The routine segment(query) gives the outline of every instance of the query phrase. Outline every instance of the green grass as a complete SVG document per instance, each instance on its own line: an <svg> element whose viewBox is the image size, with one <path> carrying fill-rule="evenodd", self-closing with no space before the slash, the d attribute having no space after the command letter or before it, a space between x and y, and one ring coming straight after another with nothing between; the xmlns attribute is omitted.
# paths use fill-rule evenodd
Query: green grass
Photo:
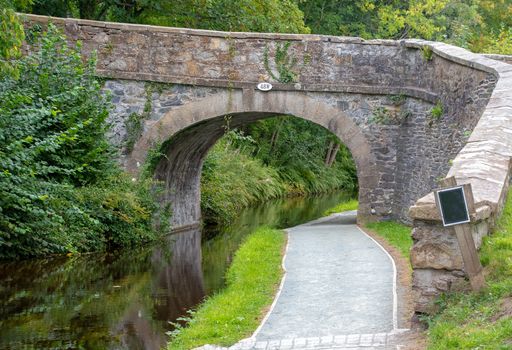
<svg viewBox="0 0 512 350"><path fill-rule="evenodd" d="M480 253L480 258L485 268L488 288L480 293L455 293L441 297L438 301L441 311L436 315L428 319L429 327L429 349L512 349L512 209L512 191L510 191L504 211L493 234L485 238ZM504 304L508 304L508 312L505 312Z"/></svg>
<svg viewBox="0 0 512 350"><path fill-rule="evenodd" d="M369 223L365 225L366 227L385 239L387 242L399 250L402 255L409 261L410 254L410 250L413 244L411 233L411 227L401 224L397 222L389 221L382 222Z"/></svg>
<svg viewBox="0 0 512 350"><path fill-rule="evenodd" d="M334 213L337 213L346 211L357 210L358 206L358 200L356 199L350 199L349 201L343 202L339 204L334 207L327 210L322 214L325 216L330 215Z"/></svg>
<svg viewBox="0 0 512 350"><path fill-rule="evenodd" d="M250 235L236 253L232 264L226 273L227 287L217 294L210 297L193 313L191 319L186 327L181 329L168 345L169 350L180 350L191 349L206 344L225 345L231 345L244 338L248 337L257 328L264 313L265 308L271 304L282 276L281 262L285 243L285 237L282 231L268 228L260 228Z"/></svg>

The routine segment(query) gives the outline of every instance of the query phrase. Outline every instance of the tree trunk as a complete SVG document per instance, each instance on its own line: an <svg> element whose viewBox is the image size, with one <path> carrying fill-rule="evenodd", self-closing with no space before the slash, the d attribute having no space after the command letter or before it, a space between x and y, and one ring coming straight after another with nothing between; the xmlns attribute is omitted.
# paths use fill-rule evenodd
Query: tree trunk
<svg viewBox="0 0 512 350"><path fill-rule="evenodd" d="M333 149L334 143L335 142L331 140L327 149L327 153L324 162L325 166L329 166L329 163L331 158L331 154Z"/></svg>
<svg viewBox="0 0 512 350"><path fill-rule="evenodd" d="M335 161L336 157L337 154L340 148L340 144L338 144L336 143L333 149L332 149L329 161L328 166L331 167Z"/></svg>
<svg viewBox="0 0 512 350"><path fill-rule="evenodd" d="M277 127L272 134L270 148L268 156L270 157L273 152L274 149L277 144L278 139L281 128L285 121L283 118Z"/></svg>

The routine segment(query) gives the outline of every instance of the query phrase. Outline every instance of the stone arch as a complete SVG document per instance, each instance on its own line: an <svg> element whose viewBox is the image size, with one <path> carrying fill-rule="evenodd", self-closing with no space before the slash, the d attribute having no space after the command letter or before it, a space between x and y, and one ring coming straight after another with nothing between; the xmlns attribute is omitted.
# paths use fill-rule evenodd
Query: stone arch
<svg viewBox="0 0 512 350"><path fill-rule="evenodd" d="M359 126L341 110L304 92L284 91L261 92L252 90L243 90L223 91L198 101L192 102L170 111L156 122L148 126L127 159L127 168L136 175L139 168L145 161L149 150L159 146L165 155L155 168L155 178L165 183L166 193L164 200L171 202L173 207L173 228L197 223L200 219L200 177L203 160L209 150L224 133L225 116L230 116L230 126L235 128L254 121L275 115L286 114L295 116L323 126L337 136L350 150L356 164L359 186L359 197L360 205L358 220L367 221L371 216L372 190L377 187L378 179L375 159L368 141Z"/></svg>

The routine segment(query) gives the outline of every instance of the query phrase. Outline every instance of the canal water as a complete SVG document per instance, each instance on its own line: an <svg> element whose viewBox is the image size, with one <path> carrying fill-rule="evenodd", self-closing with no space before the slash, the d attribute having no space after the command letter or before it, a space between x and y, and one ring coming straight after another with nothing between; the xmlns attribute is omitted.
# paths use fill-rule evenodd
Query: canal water
<svg viewBox="0 0 512 350"><path fill-rule="evenodd" d="M199 304L205 297L223 288L225 271L230 264L234 253L246 236L261 226L284 228L295 226L320 217L324 211L349 198L346 193L333 193L315 197L281 199L243 210L235 222L226 227L211 229L198 229L172 235L153 245L119 252L32 260L0 264L0 349L160 349L169 339L168 333L187 316L187 311Z"/></svg>

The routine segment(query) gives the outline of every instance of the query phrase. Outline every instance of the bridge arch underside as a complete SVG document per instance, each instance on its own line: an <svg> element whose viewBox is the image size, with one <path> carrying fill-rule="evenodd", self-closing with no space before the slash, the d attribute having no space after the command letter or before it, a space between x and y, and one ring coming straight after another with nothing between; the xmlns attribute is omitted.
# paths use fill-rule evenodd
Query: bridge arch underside
<svg viewBox="0 0 512 350"><path fill-rule="evenodd" d="M166 190L163 200L170 202L173 208L173 228L194 224L200 221L200 180L202 164L207 152L225 132L225 116L230 116L230 128L236 128L260 119L283 114L296 116L323 126L337 136L350 150L356 164L359 186L359 222L392 218L407 221L407 211L417 198L429 192L435 182L449 167L449 160L455 156L462 145L462 140L465 130L458 125L450 127L440 123L433 123L429 116L433 103L413 97L390 95L370 95L354 93L326 93L287 91L262 92L251 89L204 88L187 86L172 86L169 91L162 93L163 101L154 101L157 106L166 105L165 101L182 101L155 120L146 120L144 132L126 161L126 166L136 174L138 166L143 164L149 151L157 146L164 155L155 168L155 178L165 183ZM447 139L440 138L443 133Z"/></svg>

